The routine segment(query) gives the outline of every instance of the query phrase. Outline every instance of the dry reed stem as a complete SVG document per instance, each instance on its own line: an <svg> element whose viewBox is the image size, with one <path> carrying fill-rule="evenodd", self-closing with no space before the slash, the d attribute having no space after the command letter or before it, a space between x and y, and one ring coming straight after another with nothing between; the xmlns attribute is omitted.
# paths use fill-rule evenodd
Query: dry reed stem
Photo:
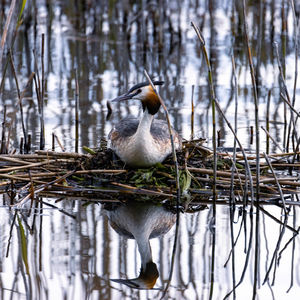
<svg viewBox="0 0 300 300"><path fill-rule="evenodd" d="M29 180L28 174L22 172L27 169L32 169L31 177L35 179L35 180L63 175L69 171L64 168L75 163L77 158L87 158L92 156L90 155L83 155L71 153L50 152L44 151L39 151L42 155L4 155L0 157L0 161L5 162L4 169L0 169L0 173L17 172L14 174L2 174L1 178L7 178L21 181L25 181ZM199 174L213 176L213 169L192 167L186 166L180 166L179 169L186 169L194 179L204 182L212 183L214 181L209 178L195 178L195 174ZM118 175L128 172L125 170L119 169L115 170L103 169L92 169L88 170L78 170L73 174L81 175L88 174L92 175L99 174L107 174ZM227 184L232 176L232 171L228 170L221 171L217 171L217 184L222 185ZM278 181L286 186L295 187L299 187L298 177L288 176L290 177L277 177ZM240 173L234 173L233 184L236 185L246 184L247 175ZM271 185L268 187L264 184L272 184L276 183L275 178L268 176L261 176L261 186L265 188L272 189ZM277 161L269 163L274 167L300 167L300 163L293 164L287 163L281 163ZM162 175L166 178L173 179L175 178L167 173L158 170L157 174ZM36 161L41 160L33 164L32 160L26 160L27 156ZM267 164L261 162L262 167L267 167ZM227 152L225 155L232 159L230 155ZM42 167L46 165L46 169L43 171ZM48 157L43 154L48 152ZM167 167L173 167L169 165L164 165ZM252 175L254 180L256 176ZM16 163L19 166L15 166Z"/></svg>
<svg viewBox="0 0 300 300"><path fill-rule="evenodd" d="M11 116L11 119L8 132L7 140L6 145L6 149L9 149L10 138L12 127L16 117L16 114L18 110L22 100L34 77L35 73L33 71L30 76L22 93L21 94L19 99L16 105L15 106L14 110Z"/></svg>
<svg viewBox="0 0 300 300"><path fill-rule="evenodd" d="M54 133L54 137L58 144L62 152L65 152L65 149L57 135Z"/></svg>
<svg viewBox="0 0 300 300"><path fill-rule="evenodd" d="M297 111L296 110L288 100L287 98L286 100L286 98L282 92L280 94L281 97L290 108L292 112L296 114L298 118L299 116L300 118L300 113Z"/></svg>
<svg viewBox="0 0 300 300"><path fill-rule="evenodd" d="M283 194L282 189L280 184L280 180L278 179L276 174L273 168L267 155L264 153L266 161L273 175L277 186L279 191L280 197L283 203L283 206L285 214L287 214L287 211L285 203Z"/></svg>
<svg viewBox="0 0 300 300"><path fill-rule="evenodd" d="M66 174L48 183L42 185L35 190L29 193L16 204L12 206L14 206L19 208L21 207L31 198L29 197L33 197L40 193L42 191L50 186L60 182L64 180L68 177L72 175L74 172L75 171L71 171Z"/></svg>
<svg viewBox="0 0 300 300"><path fill-rule="evenodd" d="M192 141L194 138L194 85L192 85L192 90L191 105L191 137L190 137Z"/></svg>
<svg viewBox="0 0 300 300"><path fill-rule="evenodd" d="M172 150L172 154L173 160L175 166L176 186L176 223L174 240L172 253L171 264L171 268L169 273L169 277L161 299L165 296L170 284L173 272L174 265L175 259L175 255L178 237L179 224L180 214L179 208L181 193L180 188L179 177L179 173L177 157L175 148L171 125L169 116L168 111L165 105L163 100L158 93L151 79L146 70L144 70L144 73L148 80L152 88L155 92L164 110L168 126L169 131Z"/></svg>
<svg viewBox="0 0 300 300"><path fill-rule="evenodd" d="M210 273L210 286L209 299L212 299L213 295L214 285L215 259L216 235L215 237L216 215L216 203L217 197L216 188L217 156L217 141L216 118L216 110L215 106L216 99L214 87L212 71L210 61L206 49L205 44L205 40L202 35L200 29L191 21L192 28L193 27L200 42L202 52L204 56L208 70L208 79L210 91L210 99L212 110L212 132L213 154L213 183L212 187L213 191L213 210L212 225L211 227L213 232L212 241L212 255Z"/></svg>
<svg viewBox="0 0 300 300"><path fill-rule="evenodd" d="M284 151L282 148L275 140L270 134L267 129L265 129L262 125L261 128L272 141L281 152L285 152Z"/></svg>
<svg viewBox="0 0 300 300"><path fill-rule="evenodd" d="M36 150L35 153L39 155L45 155L53 157L57 157L74 158L86 158L91 156L87 154L74 153L72 152L57 152L45 150Z"/></svg>
<svg viewBox="0 0 300 300"><path fill-rule="evenodd" d="M28 161L18 159L10 156L11 157L7 157L3 155L0 156L0 161L5 161L18 164L25 164L29 165L32 163L30 162L26 162Z"/></svg>
<svg viewBox="0 0 300 300"><path fill-rule="evenodd" d="M29 169L30 168L39 167L45 165L50 164L55 162L55 160L48 160L50 161L46 161L37 163L33 163L21 166L12 167L8 168L0 169L0 173L11 172L19 170Z"/></svg>
<svg viewBox="0 0 300 300"><path fill-rule="evenodd" d="M8 14L5 24L4 29L1 40L0 49L0 65L2 65L3 53L8 31L10 23L11 23L11 19L15 8L16 0L12 0Z"/></svg>
<svg viewBox="0 0 300 300"><path fill-rule="evenodd" d="M77 69L75 69L75 152L78 153L79 147L79 87L78 80Z"/></svg>

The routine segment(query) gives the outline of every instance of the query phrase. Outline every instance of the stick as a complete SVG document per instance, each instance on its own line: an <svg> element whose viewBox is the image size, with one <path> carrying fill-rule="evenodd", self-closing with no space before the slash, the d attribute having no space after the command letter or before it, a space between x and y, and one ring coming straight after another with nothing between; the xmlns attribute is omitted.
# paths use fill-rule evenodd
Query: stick
<svg viewBox="0 0 300 300"><path fill-rule="evenodd" d="M14 10L16 2L16 0L12 0L8 14L3 33L0 46L0 65L2 65L2 61L4 49L4 47L6 40L9 26L11 22L11 20Z"/></svg>
<svg viewBox="0 0 300 300"><path fill-rule="evenodd" d="M75 87L76 85L75 92L75 152L78 153L79 143L79 87L78 80L77 69L75 69Z"/></svg>
<svg viewBox="0 0 300 300"><path fill-rule="evenodd" d="M177 197L176 198L176 221L175 234L172 253L171 263L171 267L169 275L168 281L164 290L162 298L164 297L170 285L171 280L173 272L175 259L175 255L177 243L179 226L180 210L179 211L180 195L181 197L179 178L179 172L177 159L172 131L171 125L169 117L168 111L164 103L164 102L158 93L151 79L146 70L144 70L144 73L148 80L152 88L155 92L165 112L166 119L167 121L172 149L173 161L175 166L176 184Z"/></svg>

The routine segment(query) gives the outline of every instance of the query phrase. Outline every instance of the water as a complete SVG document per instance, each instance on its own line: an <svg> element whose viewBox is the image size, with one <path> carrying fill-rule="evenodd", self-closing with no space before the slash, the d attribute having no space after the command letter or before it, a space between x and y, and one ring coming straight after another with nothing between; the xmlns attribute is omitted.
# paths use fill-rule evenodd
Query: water
<svg viewBox="0 0 300 300"><path fill-rule="evenodd" d="M83 146L98 147L101 138L106 137L115 122L128 114L139 115L138 103L125 103L114 105L112 118L106 122L106 101L115 97L137 83L145 80L144 69L156 79L163 79L166 83L159 91L169 110L172 124L186 140L191 137L191 100L193 96L195 107L194 137L207 138L206 146L211 146L211 111L206 67L196 35L190 24L192 20L201 28L212 65L216 95L229 121L234 124L234 104L231 52L235 55L238 84L238 135L244 147L250 151L255 149L255 141L251 144L250 127L255 125L254 109L251 80L244 40L240 2L235 6L233 1L172 1L128 3L121 1L59 1L52 3L28 0L24 13L24 22L17 35L13 56L20 87L22 91L32 71L36 71L33 49L36 53L38 69L41 76L41 35L45 33L45 130L46 148L51 149L53 131L68 151L74 151L75 127L75 68L78 72L79 90L79 147L81 152ZM25 231L30 276L26 275L25 264L22 258L20 228L18 221L12 226L15 211L4 205L0 208L0 299L156 299L161 296L169 275L175 226L164 236L151 240L152 256L160 274L155 286L158 290L136 290L114 282L109 279L138 277L141 265L140 256L134 240L127 240L115 232L101 213L104 209L95 203L84 207L79 200L65 200L56 204L77 218L71 217L58 210L43 205L43 210L32 211L28 218L26 212L17 214ZM279 95L278 66L273 43L277 42L282 63L285 67L287 88L292 98L293 93L295 62L293 16L289 1L273 1L248 3L247 19L254 63L260 62L260 68L256 70L259 86L259 108L260 126L266 126L267 96L271 90L270 121L270 134L282 148L285 144L284 117L290 118ZM177 248L173 275L166 299L209 299L210 275L212 256L212 230L209 225L212 217L212 207L203 211L181 215ZM262 284L273 255L282 226L261 212L258 299L298 299L300 290L299 238L289 245L282 255L273 286ZM223 268L231 249L229 210L227 206L217 206L215 274L213 299L223 299L232 288L232 272L231 261ZM34 86L27 92L23 101L26 131L32 135L33 149L38 148L40 131L36 93ZM3 110L6 105L9 120L17 100L16 88L11 69L8 68L3 90L0 94L0 120L3 121ZM247 232L242 231L235 250L235 272L236 282L240 280L246 257L244 247L248 245L251 225L249 211L247 217ZM236 299L252 299L255 244L253 240L247 269L241 285L236 290ZM233 147L233 138L222 117L218 114L217 127L221 134L220 146ZM12 129L11 147L19 148L21 128L20 113ZM299 225L299 207L291 210L288 225L297 229ZM9 5L1 5L0 31L2 36ZM283 221L281 208L265 206L266 210ZM281 250L292 236L292 231L286 227L280 246ZM241 223L237 209L233 233L237 236ZM287 293L291 279L291 267L294 255L293 288ZM265 134L261 131L261 152L266 150ZM9 255L5 256L12 227ZM279 149L271 142L270 152L275 152ZM13 35L10 28L8 39L9 44ZM299 16L299 6L296 2L296 16ZM42 199L46 202L54 203L54 199ZM273 279L273 268L270 276L270 285ZM165 118L161 109L158 117ZM297 84L296 99L300 92ZM296 100L296 110L300 108Z"/></svg>
<svg viewBox="0 0 300 300"><path fill-rule="evenodd" d="M20 234L17 226L13 226L12 235L8 258L5 258L13 215L8 209L1 208L1 246L0 251L2 259L0 279L2 300L12 295L14 299L26 299L26 295L31 295L33 299L108 299L156 299L162 295L162 290L134 290L109 280L119 278L135 278L140 272L140 257L134 240L127 240L114 231L103 216L103 209L98 205L91 205L83 209L79 202L65 201L63 205L66 211L76 216L76 220L63 214L57 210L44 207L42 212L38 211L28 219L23 219L22 224L31 228L33 223L33 231L30 235L29 228L25 228L30 276L26 275L22 260ZM208 225L211 218L211 210L207 209L198 213L181 215L179 235L172 282L167 294L167 299L207 299L209 292L212 236ZM299 292L299 256L298 237L296 243L294 269L294 286L289 293L285 293L290 286L290 275L292 248L291 243L284 253L277 268L274 286L262 285L266 271L269 266L279 236L280 226L274 220L262 215L261 226L260 278L261 287L258 291L258 299L272 299L272 292L275 299L297 299ZM231 249L230 230L227 207L218 206L217 215L217 228L214 299L221 299L232 289L232 273L231 261L224 267ZM174 225L171 230L163 236L151 240L153 261L157 264L160 275L154 288L162 289L168 280L175 229ZM252 248L248 269L241 285L237 290L237 299L243 298L250 299L253 283L253 267L254 247ZM235 275L238 282L240 278L246 257L244 250L245 236L243 232L235 248ZM241 225L241 218L236 213L234 229L236 235ZM279 208L265 207L264 208L280 219ZM292 232L287 229L282 242L282 248L292 236ZM250 229L248 216L247 221L247 244ZM271 272L270 282L274 279ZM295 220L299 225L299 216Z"/></svg>

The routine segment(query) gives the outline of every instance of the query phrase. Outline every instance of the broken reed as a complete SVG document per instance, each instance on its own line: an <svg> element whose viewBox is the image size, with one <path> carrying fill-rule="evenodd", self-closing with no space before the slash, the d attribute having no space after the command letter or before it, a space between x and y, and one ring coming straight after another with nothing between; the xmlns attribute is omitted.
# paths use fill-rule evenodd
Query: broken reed
<svg viewBox="0 0 300 300"><path fill-rule="evenodd" d="M35 71L36 75L34 77L35 88L38 105L38 108L40 120L40 150L43 150L45 147L45 136L44 115L44 92L45 94L44 87L45 84L44 81L44 34L42 34L41 49L41 64L42 74L40 79L40 77L38 60L37 59L35 50L33 51L34 61Z"/></svg>

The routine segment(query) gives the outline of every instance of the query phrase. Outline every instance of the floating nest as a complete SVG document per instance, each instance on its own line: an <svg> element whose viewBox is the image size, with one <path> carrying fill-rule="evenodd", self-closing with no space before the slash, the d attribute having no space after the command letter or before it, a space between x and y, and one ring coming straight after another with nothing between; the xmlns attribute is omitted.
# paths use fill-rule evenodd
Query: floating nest
<svg viewBox="0 0 300 300"><path fill-rule="evenodd" d="M96 152L86 148L87 154L47 151L38 150L33 154L0 155L0 193L7 195L3 198L11 205L21 206L39 196L55 198L59 200L66 198L105 202L127 201L128 198L143 201L149 199L153 201L175 203L178 196L176 184L175 164L172 156L168 157L165 162L146 169L135 169L127 168L106 146L106 142L102 140L100 148ZM202 140L183 142L183 150L177 153L177 163L179 171L180 193L180 201L186 209L190 204L198 205L212 203L212 188L215 180L217 191L217 203L224 204L229 202L229 196L233 196L237 204L246 204L250 201L255 201L251 197L256 190L256 157L249 153L246 158L241 153L237 151L235 164L233 158L233 154L224 150L219 150L217 154L217 169L216 178L213 177L213 152L202 145ZM262 158L260 162L261 175L260 173L259 193L260 203L264 204L268 203L282 205L284 201L289 201L288 196L299 191L300 184L299 179L299 153L268 154L268 161ZM246 159L251 168L252 184L245 168Z"/></svg>

